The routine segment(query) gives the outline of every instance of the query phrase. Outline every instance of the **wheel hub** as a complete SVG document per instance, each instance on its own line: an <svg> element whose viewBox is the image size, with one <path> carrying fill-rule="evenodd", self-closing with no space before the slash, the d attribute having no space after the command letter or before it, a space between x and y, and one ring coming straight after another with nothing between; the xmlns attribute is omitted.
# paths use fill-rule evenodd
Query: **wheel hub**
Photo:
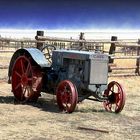
<svg viewBox="0 0 140 140"><path fill-rule="evenodd" d="M113 104L116 102L116 98L115 93L112 93L108 98L110 103Z"/></svg>

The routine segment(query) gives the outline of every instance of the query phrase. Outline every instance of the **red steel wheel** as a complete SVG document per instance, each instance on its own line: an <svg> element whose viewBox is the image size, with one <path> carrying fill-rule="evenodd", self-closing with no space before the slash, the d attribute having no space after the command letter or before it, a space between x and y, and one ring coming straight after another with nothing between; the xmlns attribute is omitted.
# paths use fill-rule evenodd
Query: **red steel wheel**
<svg viewBox="0 0 140 140"><path fill-rule="evenodd" d="M60 109L61 110L65 111L69 113L72 113L74 111L77 104L78 99L78 95L77 90L75 86L72 82L68 80L63 80L65 81L61 81L58 86L56 90L57 103Z"/></svg>
<svg viewBox="0 0 140 140"><path fill-rule="evenodd" d="M31 60L25 56L24 55L19 57L16 60L12 70L12 91L16 99L17 100L22 102L31 101L36 101L40 95L41 90L42 74L40 70L36 67L31 65Z"/></svg>
<svg viewBox="0 0 140 140"><path fill-rule="evenodd" d="M113 81L108 84L108 88L105 90L104 95L105 97L109 97L108 98L107 100L103 102L105 109L110 112L113 112L117 113L121 112L125 104L125 95L126 97L123 87L118 82L114 81Z"/></svg>

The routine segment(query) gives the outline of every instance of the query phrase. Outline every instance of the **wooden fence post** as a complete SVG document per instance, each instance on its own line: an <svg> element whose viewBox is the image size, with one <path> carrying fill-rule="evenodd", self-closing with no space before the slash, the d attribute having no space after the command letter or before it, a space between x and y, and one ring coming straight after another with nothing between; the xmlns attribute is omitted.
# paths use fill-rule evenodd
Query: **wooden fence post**
<svg viewBox="0 0 140 140"><path fill-rule="evenodd" d="M81 32L79 38L79 40L85 40L84 34L85 33ZM84 43L80 42L79 45L79 50L82 50L84 45Z"/></svg>
<svg viewBox="0 0 140 140"><path fill-rule="evenodd" d="M109 55L115 54L116 47L115 43L111 43L110 50L109 51ZM117 37L116 36L112 36L111 39L111 41L117 41ZM110 58L112 57L109 58L109 63L113 63L114 61L115 60Z"/></svg>
<svg viewBox="0 0 140 140"><path fill-rule="evenodd" d="M23 50L24 46L24 43L22 41L21 43L21 47Z"/></svg>
<svg viewBox="0 0 140 140"><path fill-rule="evenodd" d="M42 43L37 43L37 49L42 50L44 44ZM36 37L37 36L44 36L44 31L37 31ZM42 41L40 40L35 37L35 39L38 41Z"/></svg>
<svg viewBox="0 0 140 140"><path fill-rule="evenodd" d="M115 43L111 43L111 45L109 51L109 55L116 54L115 53L116 47ZM115 59L113 59L109 56L109 64L113 64L114 60ZM117 41L117 36L112 36L111 39L111 41ZM108 71L111 72L112 72L110 65Z"/></svg>
<svg viewBox="0 0 140 140"><path fill-rule="evenodd" d="M136 63L136 69L135 73L139 73L137 74L140 75L140 58L137 58ZM137 56L140 56L140 47L137 47ZM140 43L140 38L138 41L138 46Z"/></svg>

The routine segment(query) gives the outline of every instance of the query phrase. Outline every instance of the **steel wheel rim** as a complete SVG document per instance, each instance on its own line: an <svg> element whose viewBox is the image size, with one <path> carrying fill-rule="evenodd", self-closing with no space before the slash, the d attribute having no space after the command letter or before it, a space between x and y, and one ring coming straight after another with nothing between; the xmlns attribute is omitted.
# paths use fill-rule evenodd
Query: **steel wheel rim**
<svg viewBox="0 0 140 140"><path fill-rule="evenodd" d="M121 85L117 82L115 81L113 81L109 83L108 88L109 89L105 90L104 95L105 96L109 98L107 100L103 102L104 106L107 111L112 112L118 113L121 112L125 104L125 93L123 88L122 85Z"/></svg>
<svg viewBox="0 0 140 140"><path fill-rule="evenodd" d="M73 83L67 80L61 82L60 83L57 88L56 92L57 98L57 102L60 109L66 112L71 113L73 112L76 106L78 97L77 96L77 91Z"/></svg>

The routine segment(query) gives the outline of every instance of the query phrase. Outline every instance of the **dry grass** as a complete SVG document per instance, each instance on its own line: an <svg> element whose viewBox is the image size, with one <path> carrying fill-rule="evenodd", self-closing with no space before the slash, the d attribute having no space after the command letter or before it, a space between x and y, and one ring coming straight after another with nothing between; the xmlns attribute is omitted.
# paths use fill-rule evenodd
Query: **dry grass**
<svg viewBox="0 0 140 140"><path fill-rule="evenodd" d="M9 85L5 82L0 82L0 140L23 140L27 139L32 140L42 140L51 139L56 140L54 139L63 140L83 140L87 139L91 140L96 139L101 140L105 139L118 140L140 140L140 104L139 106L140 98L140 77L136 76L132 77L110 77L109 81L115 80L123 84L125 89L127 98L126 97L126 102L125 106L123 110L120 114L109 113L104 110L102 103L85 100L82 103L78 104L78 107L75 112L71 114L67 114L60 112L56 103L55 96L47 94L42 93L42 97L38 101L37 103L28 104L20 105L14 105L14 98L11 92L11 85ZM78 127L83 127L99 129L106 130L110 133L105 133L101 132L85 130L79 130ZM7 77L7 70L0 70L0 77ZM126 66L130 65L130 62L125 62ZM124 63L119 62L120 65L124 65Z"/></svg>
<svg viewBox="0 0 140 140"><path fill-rule="evenodd" d="M139 106L140 96L139 94L140 90L140 83L137 81L140 81L140 77L134 77L130 78L111 78L108 80L116 80L124 84L127 96L126 104L124 109L120 114L116 114L105 112L102 103L94 102L86 100L78 105L78 107L75 112L71 114L67 114L60 112L57 106L55 98L53 95L45 94L44 93L37 103L25 105L14 105L14 98L11 92L11 86L6 83L1 83L0 94L0 115L1 113L0 122L0 139L37 139L35 140L44 139L78 139L76 140L83 139L115 139L119 140L120 139L133 139L138 140L140 136L140 104ZM94 131L90 131L80 130L76 129L80 126L89 128L93 128L107 130L110 132L108 134Z"/></svg>

